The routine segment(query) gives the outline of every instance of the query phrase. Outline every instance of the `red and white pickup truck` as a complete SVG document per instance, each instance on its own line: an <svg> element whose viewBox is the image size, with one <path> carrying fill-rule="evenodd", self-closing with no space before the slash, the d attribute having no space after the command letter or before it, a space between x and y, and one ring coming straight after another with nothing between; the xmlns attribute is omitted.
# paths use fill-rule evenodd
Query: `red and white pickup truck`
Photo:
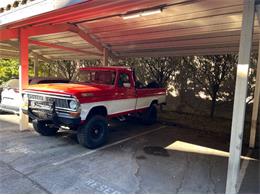
<svg viewBox="0 0 260 195"><path fill-rule="evenodd" d="M76 82L70 83L41 84L31 86L23 92L23 112L29 115L33 122L34 129L39 133L46 136L55 135L61 126L65 126L77 131L77 135L79 143L88 148L96 148L104 144L108 138L108 119L117 117L122 118L126 116L134 114L140 117L143 122L147 124L151 124L155 122L157 118L157 112L156 105L165 104L166 100L166 90L151 84L145 87L141 86L140 82L136 81L134 72L131 68L125 67L91 67L89 68L81 68L79 72L79 76Z"/></svg>

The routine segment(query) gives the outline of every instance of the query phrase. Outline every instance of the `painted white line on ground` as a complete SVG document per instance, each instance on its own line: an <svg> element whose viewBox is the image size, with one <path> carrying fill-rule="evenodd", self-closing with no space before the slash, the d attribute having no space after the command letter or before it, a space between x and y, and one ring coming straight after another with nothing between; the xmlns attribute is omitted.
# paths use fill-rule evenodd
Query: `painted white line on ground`
<svg viewBox="0 0 260 195"><path fill-rule="evenodd" d="M128 141L132 139L134 139L138 137L158 131L166 127L167 126L161 126L161 127L144 132L127 138L120 140L110 144L104 146L94 150L91 150L87 152L73 156L71 157L58 162L53 163L52 165L56 166L59 165L66 163L70 161L72 161L79 158L89 155L94 153L105 149L121 143Z"/></svg>
<svg viewBox="0 0 260 195"><path fill-rule="evenodd" d="M250 160L248 160L244 159L242 163L242 164L239 175L237 183L237 193L238 193L241 187L241 185L245 176L247 168L249 164ZM252 155L252 150L249 150L246 156L249 157Z"/></svg>

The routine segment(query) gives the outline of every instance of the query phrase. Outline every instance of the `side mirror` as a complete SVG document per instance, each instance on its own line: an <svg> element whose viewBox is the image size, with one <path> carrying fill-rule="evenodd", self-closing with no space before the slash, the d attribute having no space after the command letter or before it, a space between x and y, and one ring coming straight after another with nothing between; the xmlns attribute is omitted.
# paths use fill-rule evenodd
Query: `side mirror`
<svg viewBox="0 0 260 195"><path fill-rule="evenodd" d="M131 84L129 83L123 83L123 87L128 88L132 87L131 86Z"/></svg>

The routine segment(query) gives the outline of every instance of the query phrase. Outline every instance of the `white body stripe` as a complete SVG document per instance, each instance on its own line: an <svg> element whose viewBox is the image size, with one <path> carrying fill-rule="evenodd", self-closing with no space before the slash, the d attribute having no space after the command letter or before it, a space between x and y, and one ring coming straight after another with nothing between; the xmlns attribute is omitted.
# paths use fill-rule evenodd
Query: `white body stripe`
<svg viewBox="0 0 260 195"><path fill-rule="evenodd" d="M125 99L116 100L87 103L81 104L81 110L82 108L81 114L81 118L82 120L86 119L86 118L88 114L91 109L98 106L102 106L106 107L109 116L110 115L111 115L124 112L131 111L136 109L140 109L149 107L152 102L152 101L157 100L159 104L166 102L166 96L164 95L160 95L156 96L152 96L139 98Z"/></svg>
<svg viewBox="0 0 260 195"><path fill-rule="evenodd" d="M151 96L147 97L137 98L136 109L140 109L144 108L149 107L152 101L157 100L159 105L160 104L167 102L166 101L166 97L165 95L162 95L158 96Z"/></svg>

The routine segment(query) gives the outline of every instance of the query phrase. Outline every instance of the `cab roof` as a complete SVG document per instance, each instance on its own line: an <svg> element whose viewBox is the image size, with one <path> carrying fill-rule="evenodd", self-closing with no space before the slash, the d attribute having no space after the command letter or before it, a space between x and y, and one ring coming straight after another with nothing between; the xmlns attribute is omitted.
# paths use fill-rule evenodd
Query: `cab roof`
<svg viewBox="0 0 260 195"><path fill-rule="evenodd" d="M92 67L80 68L80 70L101 70L114 71L123 70L132 71L132 68L131 67L123 66L95 66L97 67Z"/></svg>

